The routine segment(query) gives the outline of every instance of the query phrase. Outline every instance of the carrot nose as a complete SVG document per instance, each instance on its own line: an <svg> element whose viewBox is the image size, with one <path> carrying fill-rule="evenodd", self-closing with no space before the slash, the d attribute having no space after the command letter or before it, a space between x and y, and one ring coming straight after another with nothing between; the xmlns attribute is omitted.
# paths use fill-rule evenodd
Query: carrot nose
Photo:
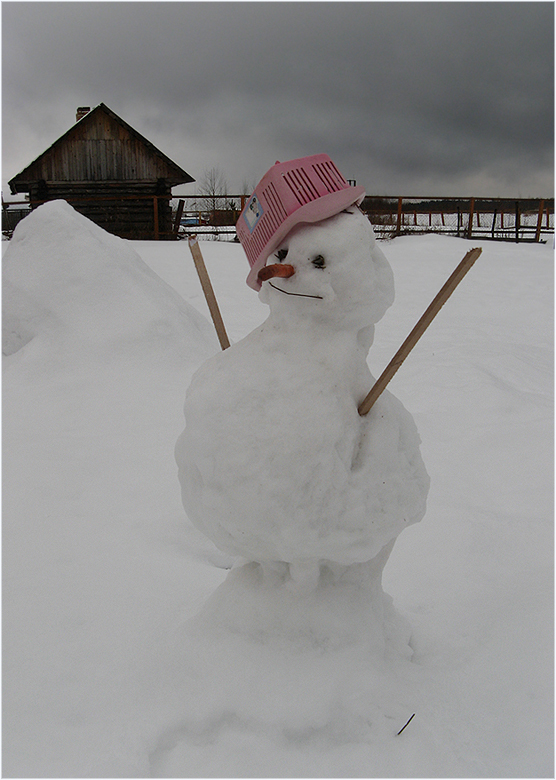
<svg viewBox="0 0 556 780"><path fill-rule="evenodd" d="M262 268L258 274L258 280L262 282L270 279L274 277L281 277L286 278L291 276L295 273L295 269L292 265L286 264L272 264Z"/></svg>

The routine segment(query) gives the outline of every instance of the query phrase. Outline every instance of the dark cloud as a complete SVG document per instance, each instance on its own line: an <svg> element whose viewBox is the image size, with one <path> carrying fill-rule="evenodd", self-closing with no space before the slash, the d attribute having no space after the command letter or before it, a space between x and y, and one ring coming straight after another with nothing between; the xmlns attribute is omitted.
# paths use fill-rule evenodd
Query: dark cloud
<svg viewBox="0 0 556 780"><path fill-rule="evenodd" d="M549 2L367 3L296 3L82 2L38 3L3 2L3 101L4 183L71 126L77 105L105 103L199 180L207 168L220 167L233 191L246 182L255 183L275 160L328 151L348 178L356 178L369 192L391 194L552 195L553 182L553 4Z"/></svg>

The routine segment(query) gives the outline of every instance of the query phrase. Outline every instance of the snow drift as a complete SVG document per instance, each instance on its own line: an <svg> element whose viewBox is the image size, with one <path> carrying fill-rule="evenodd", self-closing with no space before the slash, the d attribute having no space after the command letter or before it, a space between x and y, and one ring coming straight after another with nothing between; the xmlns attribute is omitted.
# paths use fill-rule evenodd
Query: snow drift
<svg viewBox="0 0 556 780"><path fill-rule="evenodd" d="M84 357L97 356L114 360L123 355L148 352L158 355L171 352L183 359L199 360L214 343L214 335L209 324L196 310L189 306L144 263L127 241L109 234L80 214L64 201L54 201L42 205L21 222L4 256L3 355L13 354L38 337L40 344L33 345L34 350L62 348Z"/></svg>

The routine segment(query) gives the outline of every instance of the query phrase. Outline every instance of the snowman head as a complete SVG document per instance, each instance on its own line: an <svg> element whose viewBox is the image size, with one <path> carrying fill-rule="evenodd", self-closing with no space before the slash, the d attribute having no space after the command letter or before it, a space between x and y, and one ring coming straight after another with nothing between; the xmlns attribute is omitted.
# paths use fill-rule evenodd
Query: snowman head
<svg viewBox="0 0 556 780"><path fill-rule="evenodd" d="M339 213L353 204L361 204L365 194L364 187L349 184L327 154L322 153L275 164L264 176L243 208L236 226L237 236L244 249L251 269L245 282L259 292L261 285L257 274L285 238L297 224L319 222Z"/></svg>
<svg viewBox="0 0 556 780"><path fill-rule="evenodd" d="M338 328L361 328L378 322L394 300L393 274L387 260L377 245L370 222L357 206L353 205L340 213L319 222L297 224L277 248L259 275L262 285L259 295L262 301L269 305L272 313L293 324L299 318L316 320L329 323Z"/></svg>

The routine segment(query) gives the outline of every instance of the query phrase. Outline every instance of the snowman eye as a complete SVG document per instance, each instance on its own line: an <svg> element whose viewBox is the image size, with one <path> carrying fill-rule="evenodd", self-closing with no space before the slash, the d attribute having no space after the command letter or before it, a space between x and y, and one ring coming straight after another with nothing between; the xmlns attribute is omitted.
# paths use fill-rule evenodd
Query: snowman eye
<svg viewBox="0 0 556 780"><path fill-rule="evenodd" d="M326 267L326 263L324 257L321 255L317 255L312 261L312 263L316 268L323 269Z"/></svg>
<svg viewBox="0 0 556 780"><path fill-rule="evenodd" d="M276 256L279 261L282 262L286 257L288 253L288 249L279 249L275 256Z"/></svg>

